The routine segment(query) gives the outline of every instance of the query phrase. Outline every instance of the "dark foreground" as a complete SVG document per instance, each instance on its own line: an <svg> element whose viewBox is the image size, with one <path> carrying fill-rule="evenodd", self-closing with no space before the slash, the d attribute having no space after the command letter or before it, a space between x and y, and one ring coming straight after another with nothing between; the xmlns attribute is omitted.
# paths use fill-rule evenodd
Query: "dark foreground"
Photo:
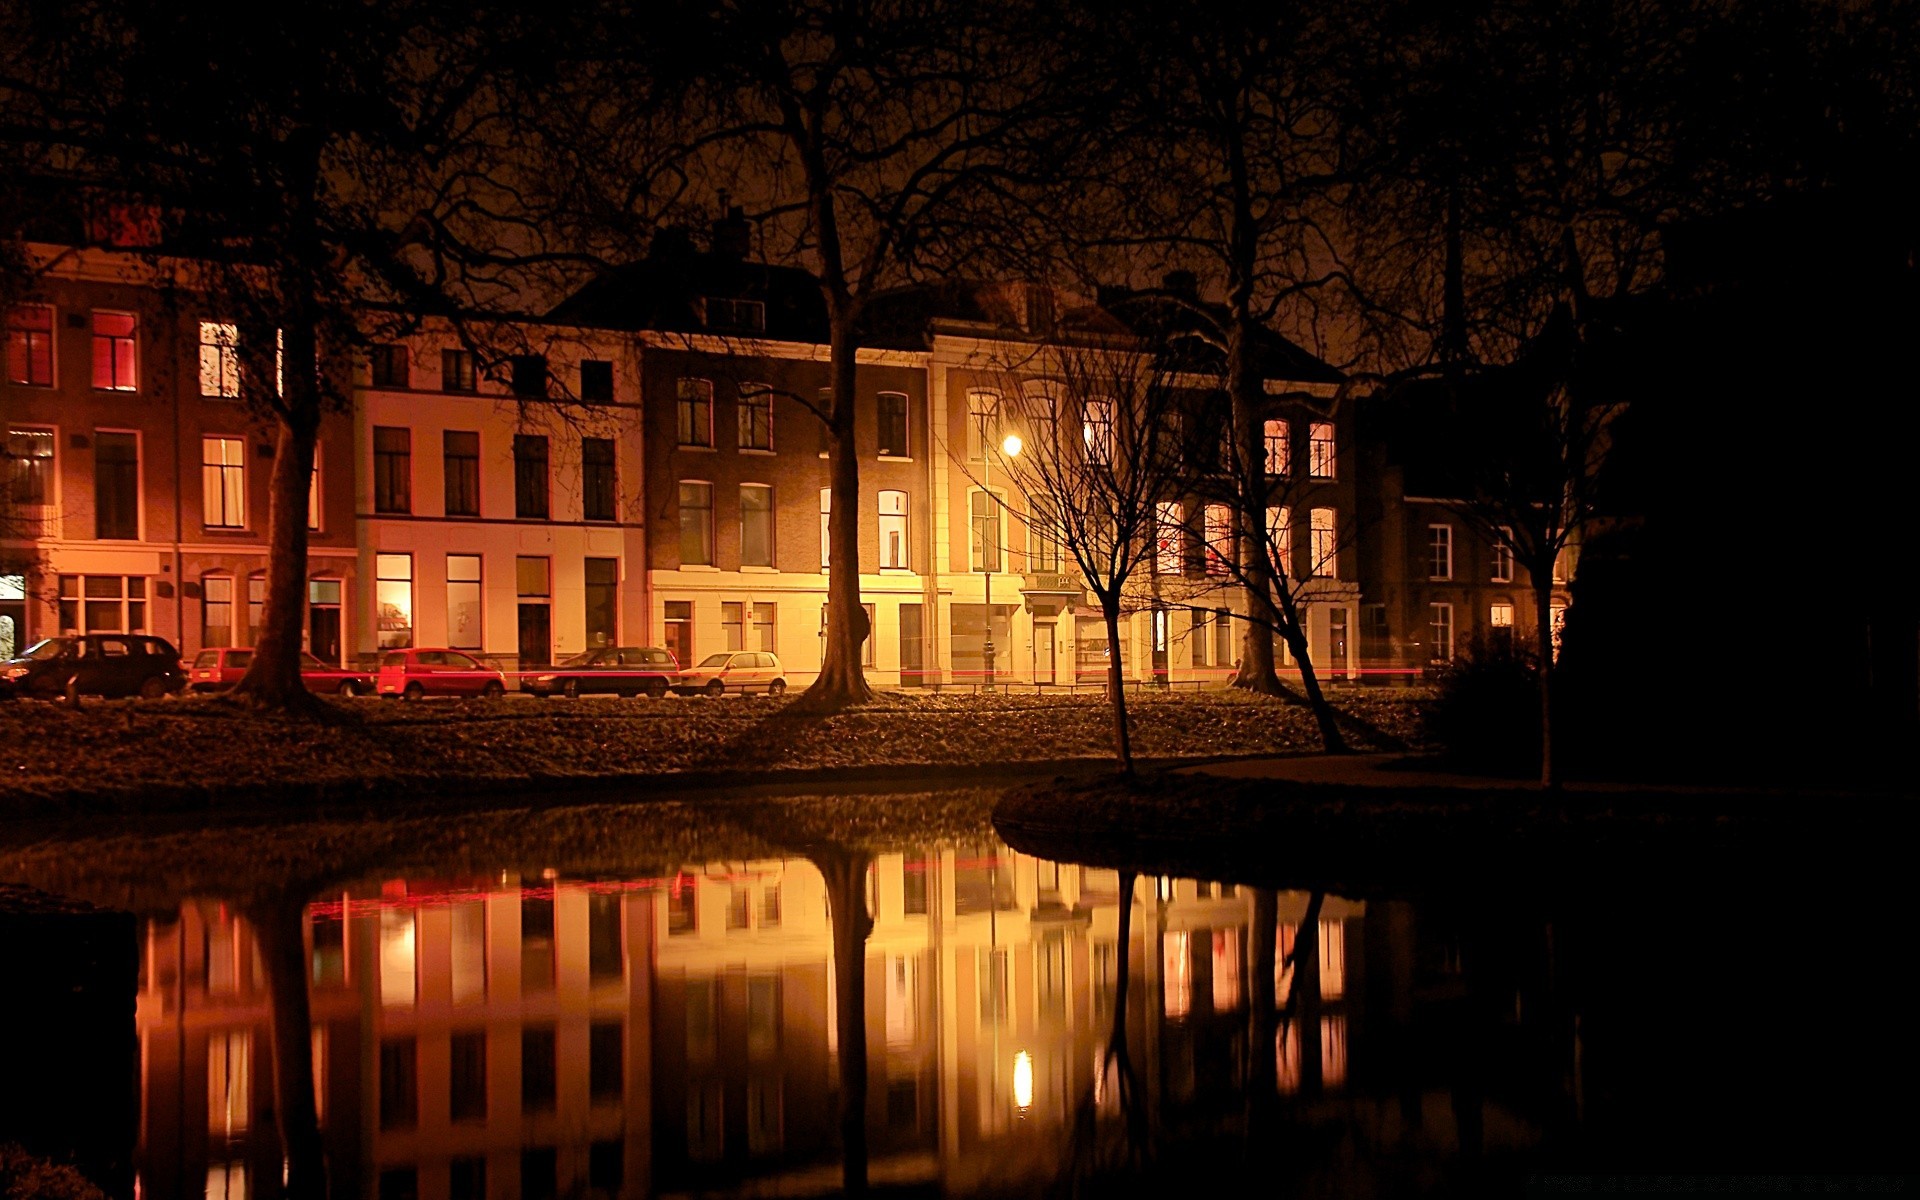
<svg viewBox="0 0 1920 1200"><path fill-rule="evenodd" d="M1268 1195L1499 1195L1596 1176L1762 1176L1795 1184L1910 1169L1916 1056L1906 958L1915 914L1895 838L1860 841L1860 821L1660 817L1652 800L1556 822L1484 794L1374 807L1328 800L1224 840L1205 827L1234 789L1200 780L1191 829L1047 840L1032 817L995 832L992 791L696 799L187 830L146 821L61 829L0 845L0 877L35 888L0 894L0 936L13 954L0 1019L0 1139L77 1165L108 1193L151 1199L304 1195L443 1198L833 1193L849 1187L924 1195L1093 1194L1245 1183ZM1085 809L1087 792L1052 797Z"/></svg>

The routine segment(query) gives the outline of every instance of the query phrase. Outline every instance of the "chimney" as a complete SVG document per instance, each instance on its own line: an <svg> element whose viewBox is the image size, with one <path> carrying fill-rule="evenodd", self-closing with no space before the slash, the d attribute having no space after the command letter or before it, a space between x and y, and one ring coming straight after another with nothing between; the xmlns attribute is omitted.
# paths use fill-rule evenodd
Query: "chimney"
<svg viewBox="0 0 1920 1200"><path fill-rule="evenodd" d="M1163 290L1188 301L1197 302L1198 298L1197 276L1194 272L1187 270L1177 270L1165 273L1162 282Z"/></svg>
<svg viewBox="0 0 1920 1200"><path fill-rule="evenodd" d="M743 207L736 205L731 205L725 208L725 215L711 224L711 246L714 253L735 260L742 260L748 257L751 247L751 226L744 216Z"/></svg>

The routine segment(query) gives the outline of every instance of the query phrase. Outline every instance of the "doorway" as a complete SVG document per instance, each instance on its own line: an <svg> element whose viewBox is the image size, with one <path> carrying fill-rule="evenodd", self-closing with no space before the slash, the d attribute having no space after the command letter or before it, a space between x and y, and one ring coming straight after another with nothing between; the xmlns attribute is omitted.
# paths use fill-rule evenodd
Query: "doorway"
<svg viewBox="0 0 1920 1200"><path fill-rule="evenodd" d="M342 584L340 580L327 580L315 579L309 583L309 604L308 649L316 658L329 665L337 666L342 664Z"/></svg>
<svg viewBox="0 0 1920 1200"><path fill-rule="evenodd" d="M1033 643L1034 647L1033 678L1036 685L1053 685L1056 681L1056 626L1050 622L1036 622L1033 626Z"/></svg>
<svg viewBox="0 0 1920 1200"><path fill-rule="evenodd" d="M898 625L900 680L902 686L923 686L926 682L923 621L924 605L919 603L901 603L898 609Z"/></svg>
<svg viewBox="0 0 1920 1200"><path fill-rule="evenodd" d="M1349 674L1349 644L1348 609L1342 605L1329 608L1329 653L1328 670L1331 678L1345 680Z"/></svg>

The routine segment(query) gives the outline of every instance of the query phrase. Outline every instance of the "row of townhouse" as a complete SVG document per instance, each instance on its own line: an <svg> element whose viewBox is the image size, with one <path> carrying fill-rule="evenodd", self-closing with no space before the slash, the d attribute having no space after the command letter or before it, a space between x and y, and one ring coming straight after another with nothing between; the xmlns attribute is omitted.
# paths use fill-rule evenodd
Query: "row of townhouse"
<svg viewBox="0 0 1920 1200"><path fill-rule="evenodd" d="M387 647L451 646L521 670L611 645L666 645L684 665L725 649L775 652L796 684L817 671L823 648L828 472L819 408L829 379L818 291L802 272L749 262L719 237L706 253L665 239L652 257L594 281L545 318L512 325L513 346L480 359L460 329L431 321L405 343L372 346L355 355L351 409L325 422L312 489L308 648L326 662L364 662ZM149 632L183 649L250 644L263 601L272 433L239 404L236 326L192 297L151 285L132 259L48 250L38 291L6 313L4 558L0 558L0 651L60 633ZM865 666L880 686L948 686L996 678L1047 687L1105 680L1105 628L1072 564L990 451L1011 428L1007 390L1048 384L1044 344L1079 336L1092 346L1118 328L1108 309L1027 285L955 285L909 292L879 304L857 371L861 591L873 624ZM1525 580L1443 506L1379 492L1398 476L1369 468L1331 368L1275 337L1268 365L1267 469L1276 489L1268 524L1301 580L1315 665L1333 678L1415 673L1487 632L1528 623ZM1174 684L1224 683L1239 656L1238 591L1218 556L1233 553L1231 510L1197 493L1161 503L1157 546L1122 630L1126 677ZM1063 417L1091 441L1111 418L1087 407ZM1218 393L1195 387L1193 428L1204 432Z"/></svg>

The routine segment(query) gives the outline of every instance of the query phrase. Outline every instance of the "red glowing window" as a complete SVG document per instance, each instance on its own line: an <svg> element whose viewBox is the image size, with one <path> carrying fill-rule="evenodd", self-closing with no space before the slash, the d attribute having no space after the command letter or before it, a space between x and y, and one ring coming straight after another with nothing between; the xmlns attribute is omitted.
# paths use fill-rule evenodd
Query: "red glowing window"
<svg viewBox="0 0 1920 1200"><path fill-rule="evenodd" d="M137 389L136 350L136 316L128 313L95 311L92 316L92 343L93 387L100 390L132 391Z"/></svg>

